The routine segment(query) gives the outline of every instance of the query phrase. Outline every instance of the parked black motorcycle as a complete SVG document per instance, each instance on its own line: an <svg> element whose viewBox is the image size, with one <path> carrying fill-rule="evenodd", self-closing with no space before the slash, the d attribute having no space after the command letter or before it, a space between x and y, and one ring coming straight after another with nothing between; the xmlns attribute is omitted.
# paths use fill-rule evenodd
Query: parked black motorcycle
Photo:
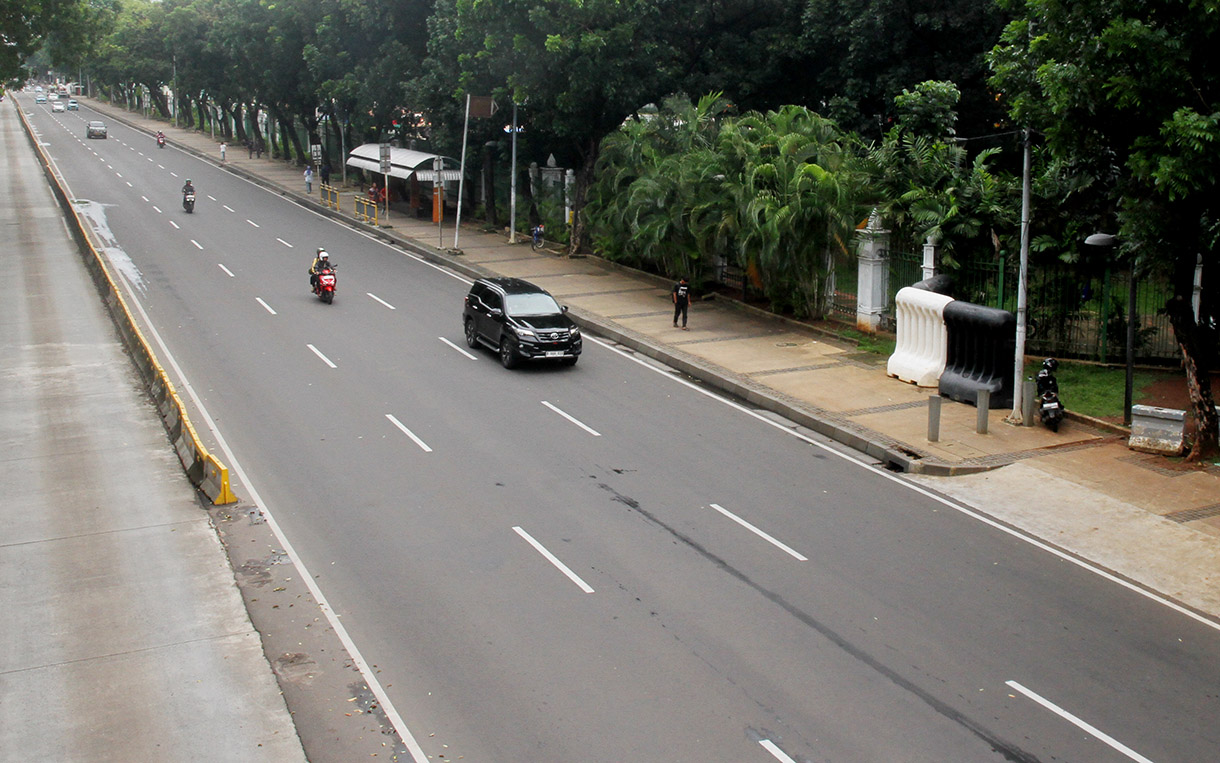
<svg viewBox="0 0 1220 763"><path fill-rule="evenodd" d="M1059 398L1057 380L1054 373L1058 366L1058 361L1053 358L1046 358L1042 364L1042 369L1036 374L1037 393L1040 421L1053 432L1057 432L1059 426L1065 416L1065 410Z"/></svg>

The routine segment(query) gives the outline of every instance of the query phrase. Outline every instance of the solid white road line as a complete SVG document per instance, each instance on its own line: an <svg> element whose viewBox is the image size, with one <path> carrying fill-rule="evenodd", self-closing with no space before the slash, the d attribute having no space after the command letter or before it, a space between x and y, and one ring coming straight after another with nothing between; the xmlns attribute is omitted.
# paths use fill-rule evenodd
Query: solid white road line
<svg viewBox="0 0 1220 763"><path fill-rule="evenodd" d="M192 239L191 238L191 243L196 246L199 250L203 250L203 247L196 240Z"/></svg>
<svg viewBox="0 0 1220 763"><path fill-rule="evenodd" d="M368 296L388 308L392 310L396 310L396 307L373 294L365 292Z"/></svg>
<svg viewBox="0 0 1220 763"><path fill-rule="evenodd" d="M855 465L942 505L1069 563L1073 564L1125 589L1155 602L1214 630L1220 631L1220 623L1196 612L1158 593L1126 580L1086 559L1080 558L1043 542L1026 531L1012 527L964 504L949 499L908 481L904 475L893 474L885 468L865 461L860 457L821 442L723 396L717 392L698 385L638 357L606 341L587 335L588 340L660 376L705 396L790 436L814 446L832 456ZM469 284L470 279L455 277Z"/></svg>
<svg viewBox="0 0 1220 763"><path fill-rule="evenodd" d="M759 740L760 745L769 752L782 763L796 763L794 759L789 756L785 753L776 745L768 739Z"/></svg>
<svg viewBox="0 0 1220 763"><path fill-rule="evenodd" d="M266 309L269 313L273 315L277 315L276 311L272 308L260 297L256 297L256 301Z"/></svg>
<svg viewBox="0 0 1220 763"><path fill-rule="evenodd" d="M594 593L594 589L586 583L561 561L552 554L541 544L519 526L514 526L512 529L520 536L524 539L558 569L577 585L586 593Z"/></svg>
<svg viewBox="0 0 1220 763"><path fill-rule="evenodd" d="M262 227L260 225L256 223L249 219L245 220L247 222L254 227L258 228Z"/></svg>
<svg viewBox="0 0 1220 763"><path fill-rule="evenodd" d="M313 345L307 343L307 347L324 362L331 368L337 368L337 365L335 364Z"/></svg>
<svg viewBox="0 0 1220 763"><path fill-rule="evenodd" d="M286 247L293 248L293 245L282 239L277 237L277 241L286 246Z"/></svg>
<svg viewBox="0 0 1220 763"><path fill-rule="evenodd" d="M594 436L601 437L600 433L596 431L557 407L547 401L541 401L543 405L549 408L563 417L586 431Z"/></svg>
<svg viewBox="0 0 1220 763"><path fill-rule="evenodd" d="M235 277L234 273L233 273L222 263L218 263L218 266L230 277Z"/></svg>
<svg viewBox="0 0 1220 763"><path fill-rule="evenodd" d="M385 414L386 418L405 434L423 450L426 452L432 452L431 448L412 432L395 417L390 414Z"/></svg>
<svg viewBox="0 0 1220 763"><path fill-rule="evenodd" d="M1013 680L1008 680L1005 684L1075 725L1133 760L1142 763L1152 763L1151 760L1137 753L1101 731Z"/></svg>
<svg viewBox="0 0 1220 763"><path fill-rule="evenodd" d="M713 503L709 505L717 511L736 522L747 529L761 537L800 561L808 561L807 557L800 554L788 546L766 533L747 521L733 514L717 504Z"/></svg>
<svg viewBox="0 0 1220 763"><path fill-rule="evenodd" d="M374 671L367 662L312 575L280 526L269 505L260 495L213 419L150 319L130 282L124 279L128 296L137 309L185 391L201 414L208 428L224 453L232 471L246 488L252 505L260 508L260 512L311 593L330 625L353 660L355 666L380 703L390 722L416 761L425 761L427 757L418 742L393 704Z"/></svg>
<svg viewBox="0 0 1220 763"><path fill-rule="evenodd" d="M468 352L444 337L438 337L438 339L471 360L477 360L476 356Z"/></svg>

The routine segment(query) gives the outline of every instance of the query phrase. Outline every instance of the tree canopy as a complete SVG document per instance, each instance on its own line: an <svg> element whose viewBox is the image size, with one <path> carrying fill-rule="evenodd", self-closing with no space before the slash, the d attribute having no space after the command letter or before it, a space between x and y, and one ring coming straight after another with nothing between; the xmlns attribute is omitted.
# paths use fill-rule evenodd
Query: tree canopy
<svg viewBox="0 0 1220 763"><path fill-rule="evenodd" d="M1215 328L1220 309L1217 269L1220 265L1220 199L1215 190L1220 171L1220 72L1211 59L1220 40L1220 10L1214 0L1167 0L1152 4L1137 0L1014 0L1008 4L1014 16L991 55L994 85L1001 91L1014 121L1037 129L1064 170L1083 179L1076 186L1087 198L1098 224L1119 235L1121 250L1136 271L1166 270L1174 289L1165 309L1169 312L1190 374L1194 402L1204 438L1215 444L1217 422L1206 374L1194 374L1203 347L1216 347ZM1209 335L1200 337L1189 307L1196 261L1201 258L1209 281L1206 285L1200 318Z"/></svg>

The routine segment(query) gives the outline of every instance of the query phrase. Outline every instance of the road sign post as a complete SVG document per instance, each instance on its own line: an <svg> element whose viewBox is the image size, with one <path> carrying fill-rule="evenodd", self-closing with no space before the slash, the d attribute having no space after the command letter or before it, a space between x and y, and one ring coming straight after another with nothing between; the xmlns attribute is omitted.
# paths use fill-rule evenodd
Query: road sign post
<svg viewBox="0 0 1220 763"><path fill-rule="evenodd" d="M443 168L443 159L438 156L433 159L434 178L433 191L433 216L438 225L438 249L443 249L443 231L442 227L445 197L445 190L442 172Z"/></svg>
<svg viewBox="0 0 1220 763"><path fill-rule="evenodd" d="M383 175L384 183L383 190L385 198L385 213L384 218L388 223L389 204L388 181L389 175L391 168L391 147L387 142L380 144L380 170Z"/></svg>

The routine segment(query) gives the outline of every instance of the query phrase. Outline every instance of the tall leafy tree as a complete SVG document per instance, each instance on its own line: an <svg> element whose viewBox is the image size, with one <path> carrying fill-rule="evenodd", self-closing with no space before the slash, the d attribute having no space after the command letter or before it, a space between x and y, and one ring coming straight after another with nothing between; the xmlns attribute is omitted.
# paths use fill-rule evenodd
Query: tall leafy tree
<svg viewBox="0 0 1220 763"><path fill-rule="evenodd" d="M54 38L56 63L63 65L74 65L89 51L94 40L104 32L114 15L114 7L106 0L0 0L0 82L16 83L28 75L23 66L26 60L49 40Z"/></svg>
<svg viewBox="0 0 1220 763"><path fill-rule="evenodd" d="M954 82L964 95L961 130L967 137L989 132L998 114L988 92L986 56L1008 18L997 4L972 0L933 0L927 3L904 0L808 0L804 5L802 44L810 57L806 66L793 72L813 98L828 105L837 95L839 111L856 118L845 126L877 138L891 126L893 99L904 90L928 79Z"/></svg>
<svg viewBox="0 0 1220 763"><path fill-rule="evenodd" d="M527 132L577 172L573 203L577 211L572 238L574 248L584 239L583 203L604 138L644 105L658 103L668 94L688 90L688 85L723 80L742 84L754 57L730 55L730 42L756 38L782 19L780 0L675 0L663 4L650 0L452 0L440 0L435 9L431 72L439 85L445 82L443 72L458 72L448 88L438 88L452 95L493 91L523 105Z"/></svg>
<svg viewBox="0 0 1220 763"><path fill-rule="evenodd" d="M161 87L171 83L173 68L169 37L165 24L166 11L164 5L148 0L125 0L117 16L113 30L98 46L88 65L95 81L111 86L126 87L134 84L146 86L159 113L165 118L171 113Z"/></svg>
<svg viewBox="0 0 1220 763"><path fill-rule="evenodd" d="M802 107L790 106L764 114L749 114L722 130L720 143L732 176L741 180L737 250L746 266L756 265L762 277L764 291L776 309L792 309L800 317L821 315L824 311L824 288L831 249L846 247L857 220L866 212L865 199L852 167L853 144L835 123Z"/></svg>
<svg viewBox="0 0 1220 763"><path fill-rule="evenodd" d="M416 137L410 131L415 125L413 114L419 110L408 91L408 83L418 72L420 63L427 54L427 20L433 4L425 0L322 0L318 3L321 12L314 41L305 46L304 57L317 82L320 107L344 123L350 123L359 137L372 141L382 139L382 131L398 122L398 138Z"/></svg>
<svg viewBox="0 0 1220 763"><path fill-rule="evenodd" d="M1107 212L1122 241L1122 250L1139 270L1159 268L1168 273L1174 293L1165 305L1183 353L1194 411L1199 423L1199 444L1192 457L1216 446L1217 418L1207 374L1200 368L1216 343L1215 332L1200 334L1189 307L1196 256L1202 256L1207 279L1202 313L1210 327L1220 315L1220 200L1214 187L1220 175L1220 71L1211 61L1220 39L1220 13L1214 0L1163 0L1154 4L1137 0L1010 0L1007 4L1015 17L991 55L995 86L1004 93L1012 118L1044 133L1050 152L1078 174L1093 178L1098 207Z"/></svg>

